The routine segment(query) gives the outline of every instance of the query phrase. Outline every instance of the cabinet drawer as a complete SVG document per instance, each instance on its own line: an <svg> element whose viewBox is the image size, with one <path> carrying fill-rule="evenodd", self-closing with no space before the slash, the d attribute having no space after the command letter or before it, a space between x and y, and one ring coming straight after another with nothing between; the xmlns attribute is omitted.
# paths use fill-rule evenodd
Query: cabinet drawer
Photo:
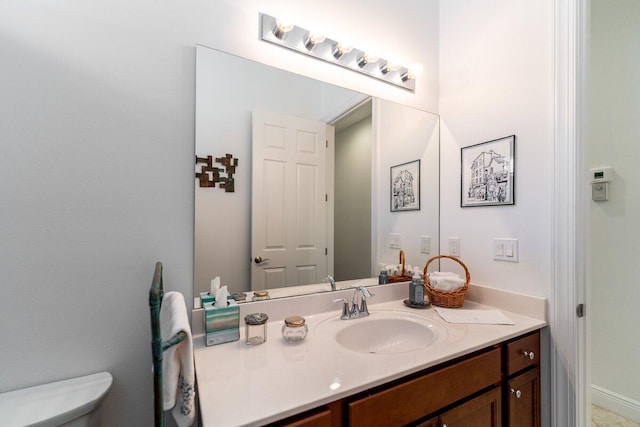
<svg viewBox="0 0 640 427"><path fill-rule="evenodd" d="M298 417L274 424L271 426L284 427L332 427L332 416L330 408L323 408L310 414Z"/></svg>
<svg viewBox="0 0 640 427"><path fill-rule="evenodd" d="M496 348L487 352L442 369L414 379L352 402L348 403L349 425L356 427L368 427L396 425L403 425L423 417L476 392L495 384L499 384L501 379L500 349Z"/></svg>
<svg viewBox="0 0 640 427"><path fill-rule="evenodd" d="M507 373L509 376L530 366L538 365L540 356L540 335L539 331L531 335L518 339L507 344Z"/></svg>

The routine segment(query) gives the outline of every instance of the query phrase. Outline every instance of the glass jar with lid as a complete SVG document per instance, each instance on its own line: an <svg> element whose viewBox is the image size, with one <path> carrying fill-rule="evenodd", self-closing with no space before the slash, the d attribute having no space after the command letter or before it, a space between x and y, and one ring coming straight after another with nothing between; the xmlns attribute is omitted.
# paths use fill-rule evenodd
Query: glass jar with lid
<svg viewBox="0 0 640 427"><path fill-rule="evenodd" d="M267 339L267 325L268 315L264 313L253 313L245 316L245 343L248 345L258 345L264 343Z"/></svg>
<svg viewBox="0 0 640 427"><path fill-rule="evenodd" d="M271 299L270 298L268 291L264 290L260 291L254 291L253 294L252 301L258 301Z"/></svg>
<svg viewBox="0 0 640 427"><path fill-rule="evenodd" d="M286 342L290 343L294 343L302 341L306 337L308 330L304 317L300 316L290 316L286 318L282 327L282 335Z"/></svg>

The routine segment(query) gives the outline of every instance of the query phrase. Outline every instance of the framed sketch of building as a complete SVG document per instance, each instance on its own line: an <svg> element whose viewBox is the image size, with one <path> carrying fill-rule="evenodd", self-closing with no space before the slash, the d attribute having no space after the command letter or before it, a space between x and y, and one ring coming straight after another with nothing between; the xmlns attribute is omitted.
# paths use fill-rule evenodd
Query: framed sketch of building
<svg viewBox="0 0 640 427"><path fill-rule="evenodd" d="M395 166L390 167L391 212L397 211L420 210L420 159Z"/></svg>
<svg viewBox="0 0 640 427"><path fill-rule="evenodd" d="M506 137L466 147L461 148L461 207L479 206L514 205L515 151L515 135Z"/></svg>

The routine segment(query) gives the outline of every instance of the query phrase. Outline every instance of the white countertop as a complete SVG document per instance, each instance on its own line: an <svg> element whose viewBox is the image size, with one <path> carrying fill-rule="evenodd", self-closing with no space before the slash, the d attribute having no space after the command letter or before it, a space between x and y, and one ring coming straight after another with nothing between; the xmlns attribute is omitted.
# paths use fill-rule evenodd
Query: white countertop
<svg viewBox="0 0 640 427"><path fill-rule="evenodd" d="M241 341L206 347L202 335L194 335L195 358L199 398L203 427L220 426L257 426L279 420L407 375L540 328L547 324L544 320L517 314L500 307L502 312L516 325L447 324L432 308L417 310L406 307L400 300L377 303L371 298L369 308L372 318L390 310L406 312L423 317L425 322L433 325L439 337L433 344L421 349L397 354L367 354L346 349L335 342L330 328L340 328L363 319L339 320L340 309L305 316L309 331L305 340L297 344L286 344L281 335L282 319L268 320L267 343L256 346L245 346L243 322L241 318ZM494 308L466 300L464 308Z"/></svg>

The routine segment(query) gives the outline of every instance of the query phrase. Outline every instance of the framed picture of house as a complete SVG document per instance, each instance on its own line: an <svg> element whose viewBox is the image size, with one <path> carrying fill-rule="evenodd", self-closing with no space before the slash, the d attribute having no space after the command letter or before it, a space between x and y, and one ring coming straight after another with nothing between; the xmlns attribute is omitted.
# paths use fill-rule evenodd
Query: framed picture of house
<svg viewBox="0 0 640 427"><path fill-rule="evenodd" d="M390 167L391 212L414 210L420 210L420 159L413 161Z"/></svg>
<svg viewBox="0 0 640 427"><path fill-rule="evenodd" d="M481 206L514 205L515 151L515 134L506 137L462 148L461 153L461 207Z"/></svg>

